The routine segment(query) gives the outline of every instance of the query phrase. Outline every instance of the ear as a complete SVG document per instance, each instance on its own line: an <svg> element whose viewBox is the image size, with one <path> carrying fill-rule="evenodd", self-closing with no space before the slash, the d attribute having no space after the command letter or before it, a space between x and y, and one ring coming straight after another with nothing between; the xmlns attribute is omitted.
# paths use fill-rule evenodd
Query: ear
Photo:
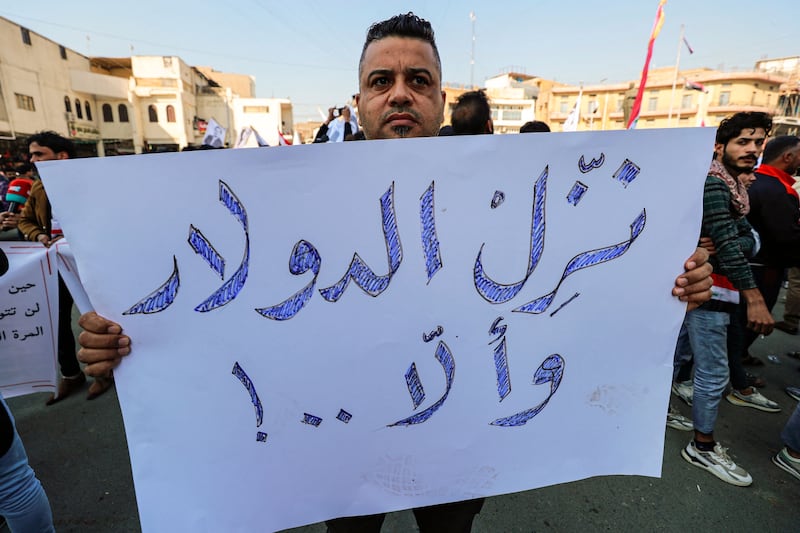
<svg viewBox="0 0 800 533"><path fill-rule="evenodd" d="M715 143L714 146L714 152L717 156L720 159L724 152L725 145L721 143Z"/></svg>
<svg viewBox="0 0 800 533"><path fill-rule="evenodd" d="M56 154L56 159L61 160L65 159L69 159L69 154L65 151L61 151Z"/></svg>
<svg viewBox="0 0 800 533"><path fill-rule="evenodd" d="M359 107L360 99L360 93L358 93L354 95L354 102L356 107Z"/></svg>
<svg viewBox="0 0 800 533"><path fill-rule="evenodd" d="M492 134L494 133L493 128L493 122L491 118L487 121L487 133Z"/></svg>

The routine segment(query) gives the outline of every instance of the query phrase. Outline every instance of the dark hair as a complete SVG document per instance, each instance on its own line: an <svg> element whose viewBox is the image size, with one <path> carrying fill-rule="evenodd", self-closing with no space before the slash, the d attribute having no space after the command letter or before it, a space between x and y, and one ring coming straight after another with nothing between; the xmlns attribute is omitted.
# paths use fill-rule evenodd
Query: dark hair
<svg viewBox="0 0 800 533"><path fill-rule="evenodd" d="M62 152L66 152L69 158L71 159L76 157L76 150L73 142L70 140L52 131L41 131L30 136L27 141L29 147L34 142L41 146L49 148L56 154Z"/></svg>
<svg viewBox="0 0 800 533"><path fill-rule="evenodd" d="M387 20L374 23L369 27L359 62L359 77L360 77L365 54L368 47L372 42L394 36L420 39L430 44L433 50L440 77L441 75L441 62L438 50L435 42L434 33L430 22L419 17L412 12L395 16Z"/></svg>
<svg viewBox="0 0 800 533"><path fill-rule="evenodd" d="M743 130L750 130L758 128L763 128L768 136L772 127L772 120L771 115L761 112L740 112L722 120L717 130L716 137L716 143L726 145L731 140L739 136Z"/></svg>
<svg viewBox="0 0 800 533"><path fill-rule="evenodd" d="M797 146L800 142L800 137L792 135L784 135L775 137L769 141L767 143L764 149L762 159L763 163L769 164L777 159L788 150Z"/></svg>
<svg viewBox="0 0 800 533"><path fill-rule="evenodd" d="M457 101L451 115L451 123L453 127L453 131L455 135L475 135L488 133L492 133L488 128L488 123L491 119L491 110L488 98L482 89L464 93L458 97Z"/></svg>
<svg viewBox="0 0 800 533"><path fill-rule="evenodd" d="M30 163L21 163L16 167L16 171L20 174L24 174L28 172L33 171L34 167L34 165Z"/></svg>
<svg viewBox="0 0 800 533"><path fill-rule="evenodd" d="M520 133L550 132L552 131L546 122L540 121L529 121L524 124L520 129Z"/></svg>

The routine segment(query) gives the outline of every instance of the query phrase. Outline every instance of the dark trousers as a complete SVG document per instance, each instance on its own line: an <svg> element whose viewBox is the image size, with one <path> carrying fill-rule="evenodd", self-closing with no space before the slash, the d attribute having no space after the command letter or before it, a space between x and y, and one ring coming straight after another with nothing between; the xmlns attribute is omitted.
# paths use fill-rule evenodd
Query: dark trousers
<svg viewBox="0 0 800 533"><path fill-rule="evenodd" d="M779 267L770 267L754 265L751 264L751 270L757 286L761 293L765 301L767 308L771 311L777 301L784 275L784 269ZM743 312L740 315L744 331L744 340L743 353L748 349L758 336L758 334L747 328L746 305L742 304L741 307Z"/></svg>
<svg viewBox="0 0 800 533"><path fill-rule="evenodd" d="M471 531L474 518L480 511L485 500L484 498L418 508L413 509L420 533L467 533ZM364 516L340 518L326 521L327 533L379 533L385 518L387 514L377 514Z"/></svg>
<svg viewBox="0 0 800 533"><path fill-rule="evenodd" d="M58 326L58 360L62 376L71 377L81 373L81 369L76 355L75 340L71 326L71 318L73 299L60 275L58 279L59 295Z"/></svg>

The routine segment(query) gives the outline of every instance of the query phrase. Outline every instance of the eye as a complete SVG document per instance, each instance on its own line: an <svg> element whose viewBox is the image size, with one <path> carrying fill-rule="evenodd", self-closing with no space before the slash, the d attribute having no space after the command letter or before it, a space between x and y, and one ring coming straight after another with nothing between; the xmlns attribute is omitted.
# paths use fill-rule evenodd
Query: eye
<svg viewBox="0 0 800 533"><path fill-rule="evenodd" d="M413 77L412 82L414 85L425 86L429 85L429 81L426 77L419 75Z"/></svg>
<svg viewBox="0 0 800 533"><path fill-rule="evenodd" d="M370 85L373 87L377 87L379 88L388 86L390 82L388 77L384 76L377 76L372 79Z"/></svg>

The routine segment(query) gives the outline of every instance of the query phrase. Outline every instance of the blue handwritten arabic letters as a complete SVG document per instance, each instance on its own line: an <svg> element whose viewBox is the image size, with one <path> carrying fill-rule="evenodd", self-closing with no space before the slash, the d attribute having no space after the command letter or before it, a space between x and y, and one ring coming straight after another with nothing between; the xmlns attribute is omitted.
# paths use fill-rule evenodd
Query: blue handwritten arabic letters
<svg viewBox="0 0 800 533"><path fill-rule="evenodd" d="M502 316L495 319L490 328L489 334L497 337L488 344L491 344L500 341L495 347L493 353L497 379L497 391L501 401L506 398L511 391L510 377L507 354L507 349L505 333L507 329L507 324L499 325L503 318Z"/></svg>
<svg viewBox="0 0 800 533"><path fill-rule="evenodd" d="M625 253L644 230L646 219L646 213L643 209L630 225L630 239L607 247L582 253L572 258L568 263L556 287L549 293L514 309L515 312L519 312L535 314L543 313L551 304L562 282L570 275L582 269L598 265L618 258Z"/></svg>
<svg viewBox="0 0 800 533"><path fill-rule="evenodd" d="M388 425L389 427L396 426L409 426L422 423L426 421L443 405L449 394L454 381L455 367L455 363L452 354L447 346L444 342L440 341L435 352L435 356L443 368L445 373L446 387L445 391L438 401L426 409L416 414ZM408 376L413 367L413 374L416 374L416 368L414 364L405 375ZM417 398L414 398L411 385L409 385L409 392L416 403ZM418 403L415 405L415 409L419 405ZM421 383L418 388L421 390Z"/></svg>
<svg viewBox="0 0 800 533"><path fill-rule="evenodd" d="M319 427L323 420L319 417L305 412L302 421L302 423L316 427Z"/></svg>
<svg viewBox="0 0 800 533"><path fill-rule="evenodd" d="M550 383L550 391L546 399L534 407L517 413L510 416L494 420L491 425L506 427L514 427L524 425L542 411L556 392L561 382L563 375L565 363L562 357L558 354L554 354L549 356L543 361L534 374L533 384L538 385Z"/></svg>
<svg viewBox="0 0 800 533"><path fill-rule="evenodd" d="M544 247L545 223L545 207L546 185L548 173L548 167L546 167L534 184L530 247L527 272L521 281L511 284L501 284L494 281L485 273L482 261L483 246L482 244L474 266L474 280L476 288L483 298L492 303L501 303L509 301L519 293L539 263Z"/></svg>
<svg viewBox="0 0 800 533"><path fill-rule="evenodd" d="M588 164L586 163L583 154L580 158L578 164L579 170L583 173L587 173L593 170L602 166L605 161L605 154L602 152L598 158L593 158Z"/></svg>
<svg viewBox="0 0 800 533"><path fill-rule="evenodd" d="M392 278L399 268L402 261L402 250L396 218L394 203L394 182L380 200L383 230L389 266L389 273L382 276L378 275L355 253L345 275L333 286L318 290L324 299L330 302L336 302L342 297L351 279L366 293L374 297L379 295L387 289Z"/></svg>
<svg viewBox="0 0 800 533"><path fill-rule="evenodd" d="M311 281L301 290L283 302L272 307L258 308L255 310L263 316L275 320L287 320L293 317L304 307L311 297L320 271L321 261L320 254L313 245L305 240L300 240L295 246L289 259L289 272L294 275L301 275L311 270L314 275Z"/></svg>
<svg viewBox="0 0 800 533"><path fill-rule="evenodd" d="M177 295L180 283L177 260L173 255L173 272L162 285L127 310L122 315L145 314L156 313L162 311L171 305L174 301Z"/></svg>
<svg viewBox="0 0 800 533"><path fill-rule="evenodd" d="M587 185L577 180L568 194L567 197L567 202L576 207L588 189Z"/></svg>
<svg viewBox="0 0 800 533"><path fill-rule="evenodd" d="M420 199L420 216L422 231L422 244L424 253L426 260L426 269L429 283L433 277L442 267L442 261L438 237L436 233L434 199L434 185L433 181Z"/></svg>
<svg viewBox="0 0 800 533"><path fill-rule="evenodd" d="M641 168L628 159L625 159L617 171L614 173L613 178L621 183L626 188L640 173Z"/></svg>
<svg viewBox="0 0 800 533"><path fill-rule="evenodd" d="M207 312L225 305L237 297L244 285L248 275L250 252L250 243L247 214L243 205L226 183L219 180L219 200L240 223L245 234L245 248L240 266L230 279L194 309L199 312Z"/></svg>
<svg viewBox="0 0 800 533"><path fill-rule="evenodd" d="M255 410L256 420L256 426L261 427L263 420L263 408L260 400L253 383L247 374L236 361L231 372L238 379L249 393ZM268 434L261 432L257 432L257 442L265 442Z"/></svg>

